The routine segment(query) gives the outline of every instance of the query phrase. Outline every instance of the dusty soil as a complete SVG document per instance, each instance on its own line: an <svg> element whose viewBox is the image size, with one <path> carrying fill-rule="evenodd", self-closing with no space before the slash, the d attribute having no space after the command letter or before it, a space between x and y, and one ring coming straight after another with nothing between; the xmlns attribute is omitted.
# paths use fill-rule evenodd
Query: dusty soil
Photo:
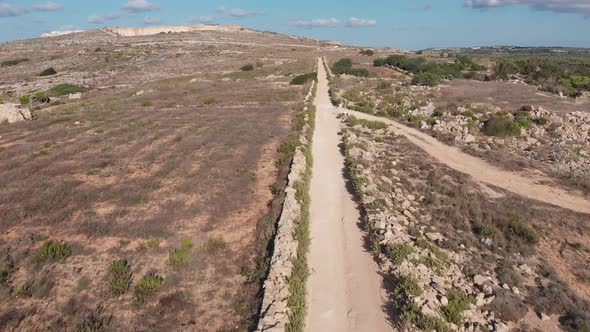
<svg viewBox="0 0 590 332"><path fill-rule="evenodd" d="M217 31L133 37L112 36L97 30L84 33L2 44L0 50L1 59L30 58L26 63L0 69L0 97L15 103L20 95L48 89L60 83L79 84L88 89L79 100L61 96L35 110L36 120L0 126L0 218L1 222L0 253L1 284L0 326L9 330L69 330L94 324L116 330L144 329L148 330L243 331L255 323L261 273L265 271L266 244L280 201L289 156L276 150L291 134L292 122L309 87L288 85L294 75L312 70L316 57L308 50L315 41L259 32L244 35ZM111 293L109 267L115 259L127 259L132 275L131 284L120 297ZM46 241L65 241L73 253L63 260L39 262L34 256ZM152 272L164 278L163 285L142 303L135 300L134 290L142 276ZM170 253L179 248L182 238L190 238L189 263L182 266L171 266ZM39 71L53 66L59 74L40 78ZM239 68L250 62L255 70L243 73ZM244 45L256 41L264 46Z"/></svg>

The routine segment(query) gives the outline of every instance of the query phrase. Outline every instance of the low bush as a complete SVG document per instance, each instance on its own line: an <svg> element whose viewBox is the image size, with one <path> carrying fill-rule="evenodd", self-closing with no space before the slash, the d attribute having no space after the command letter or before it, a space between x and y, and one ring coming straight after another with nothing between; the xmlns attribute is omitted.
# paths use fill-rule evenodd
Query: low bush
<svg viewBox="0 0 590 332"><path fill-rule="evenodd" d="M360 77L368 77L369 73L367 69L361 68L353 68L352 60L348 58L344 58L336 62L332 67L332 72L336 74L345 74Z"/></svg>
<svg viewBox="0 0 590 332"><path fill-rule="evenodd" d="M0 67L4 67L15 66L19 64L24 62L28 62L30 60L27 58L20 58L18 59L6 60L1 62Z"/></svg>
<svg viewBox="0 0 590 332"><path fill-rule="evenodd" d="M504 137L515 136L519 136L521 133L521 127L519 123L510 119L510 118L503 116L496 116L484 122L484 126L482 129L483 133L489 136Z"/></svg>
<svg viewBox="0 0 590 332"><path fill-rule="evenodd" d="M374 130L383 129L389 128L387 127L389 126L385 123L380 121L373 121L364 119L360 119L353 116L348 116L346 119L346 124L351 127L358 125L360 125L366 128Z"/></svg>
<svg viewBox="0 0 590 332"><path fill-rule="evenodd" d="M374 55L374 51L370 49L363 49L365 50L361 50L360 53L362 55L368 56L372 56Z"/></svg>
<svg viewBox="0 0 590 332"><path fill-rule="evenodd" d="M474 302L473 298L468 296L462 291L458 289L453 288L448 291L446 295L448 299L448 305L442 308L441 312L443 316L449 322L454 324L459 325L463 323L463 319L462 312L469 309L469 304Z"/></svg>
<svg viewBox="0 0 590 332"><path fill-rule="evenodd" d="M44 243L40 249L35 253L34 258L37 261L46 261L50 260L55 261L63 261L67 258L72 255L72 250L70 246L63 242L59 242L49 241Z"/></svg>
<svg viewBox="0 0 590 332"><path fill-rule="evenodd" d="M141 278L137 284L134 289L134 296L135 300L139 303L143 303L148 297L156 292L161 286L164 280L164 278L154 273L149 274L145 275Z"/></svg>
<svg viewBox="0 0 590 332"><path fill-rule="evenodd" d="M56 96L54 97L65 95L67 94L78 93L86 92L88 89L84 87L77 85L65 83L64 84L60 84L53 87L47 92L51 96Z"/></svg>
<svg viewBox="0 0 590 332"><path fill-rule="evenodd" d="M52 67L51 67L42 71L42 72L38 75L42 77L47 76L51 76L57 74L57 71Z"/></svg>
<svg viewBox="0 0 590 332"><path fill-rule="evenodd" d="M302 85L308 82L309 81L318 79L317 78L317 73L313 72L314 73L310 73L299 75L292 79L290 83L292 85Z"/></svg>
<svg viewBox="0 0 590 332"><path fill-rule="evenodd" d="M30 102L30 96L28 95L24 95L20 97L19 96L19 101L21 105L28 105Z"/></svg>
<svg viewBox="0 0 590 332"><path fill-rule="evenodd" d="M254 66L251 64L247 64L241 67L241 71L250 71L254 70Z"/></svg>
<svg viewBox="0 0 590 332"><path fill-rule="evenodd" d="M413 246L406 244L393 244L386 247L386 254L391 261L397 265L401 264L414 250Z"/></svg>
<svg viewBox="0 0 590 332"><path fill-rule="evenodd" d="M529 309L527 305L516 295L512 293L512 291L504 289L500 289L495 292L496 297L495 298L490 305L486 306L484 309L493 311L499 318L503 320L516 322L523 318L527 313Z"/></svg>
<svg viewBox="0 0 590 332"><path fill-rule="evenodd" d="M403 305L400 316L401 321L414 324L418 329L425 331L429 331L446 332L450 330L448 326L441 318L425 315L415 302L408 302Z"/></svg>
<svg viewBox="0 0 590 332"><path fill-rule="evenodd" d="M510 229L514 235L515 235L525 240L530 243L536 243L538 240L538 236L533 229L526 225L520 222L515 221L517 222L513 222L510 226Z"/></svg>
<svg viewBox="0 0 590 332"><path fill-rule="evenodd" d="M419 73L415 74L412 80L411 84L415 85L424 86L435 86L439 84L441 80L441 78L437 75L432 73L426 72L422 73Z"/></svg>
<svg viewBox="0 0 590 332"><path fill-rule="evenodd" d="M119 259L112 262L109 268L109 280L108 285L110 290L114 295L119 296L125 293L128 289L131 283L132 275L129 264L127 260Z"/></svg>
<svg viewBox="0 0 590 332"><path fill-rule="evenodd" d="M485 224L485 225L477 227L476 228L476 233L481 236L484 237L488 237L492 236L495 232L496 231L496 227L492 224Z"/></svg>
<svg viewBox="0 0 590 332"><path fill-rule="evenodd" d="M406 298L410 296L420 296L424 290L420 286L415 278L411 276L401 276L395 279L395 286L394 293L399 296L400 295Z"/></svg>

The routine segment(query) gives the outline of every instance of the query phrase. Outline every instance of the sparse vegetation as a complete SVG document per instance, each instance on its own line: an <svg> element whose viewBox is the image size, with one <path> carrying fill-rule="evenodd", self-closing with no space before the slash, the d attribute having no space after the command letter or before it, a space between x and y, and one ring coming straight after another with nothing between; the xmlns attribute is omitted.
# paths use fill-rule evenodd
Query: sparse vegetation
<svg viewBox="0 0 590 332"><path fill-rule="evenodd" d="M241 71L252 71L254 70L254 66L251 64L247 64L241 67Z"/></svg>
<svg viewBox="0 0 590 332"><path fill-rule="evenodd" d="M42 72L38 75L42 77L46 76L50 76L58 74L57 73L57 71L52 67L51 67L42 71Z"/></svg>
<svg viewBox="0 0 590 332"><path fill-rule="evenodd" d="M28 105L30 102L30 96L28 95L24 95L20 97L19 96L19 101L21 105Z"/></svg>
<svg viewBox="0 0 590 332"><path fill-rule="evenodd" d="M193 243L191 239L187 237L183 237L180 241L180 248L172 250L169 255L169 261L171 265L179 267L181 266L185 266L189 264L191 260L191 251L193 247Z"/></svg>
<svg viewBox="0 0 590 332"><path fill-rule="evenodd" d="M374 55L374 51L370 49L364 49L360 51L360 54L363 55L368 56L372 56Z"/></svg>
<svg viewBox="0 0 590 332"><path fill-rule="evenodd" d="M386 249L386 254L390 260L394 263L398 265L402 263L414 250L414 247L408 244L395 244L389 245Z"/></svg>
<svg viewBox="0 0 590 332"><path fill-rule="evenodd" d="M5 60L1 62L0 67L4 67L15 66L24 62L26 62L31 61L27 58L18 58L20 59Z"/></svg>
<svg viewBox="0 0 590 332"><path fill-rule="evenodd" d="M56 96L61 96L69 94L85 92L87 91L87 88L78 85L63 83L65 84L60 84L53 87L48 91L48 95L58 97Z"/></svg>
<svg viewBox="0 0 590 332"><path fill-rule="evenodd" d="M114 295L119 296L123 294L128 290L132 280L132 273L128 261L123 259L119 259L112 262L109 268L109 280L108 285L110 290Z"/></svg>
<svg viewBox="0 0 590 332"><path fill-rule="evenodd" d="M353 64L351 59L347 58L343 58L337 62L332 66L332 72L335 74L345 74L360 77L368 77L369 73L367 69L361 68L353 68Z"/></svg>
<svg viewBox="0 0 590 332"><path fill-rule="evenodd" d="M224 237L214 237L209 239L208 239L204 245L204 248L206 252L210 254L214 254L218 253L227 248L228 244L227 243L223 238Z"/></svg>
<svg viewBox="0 0 590 332"><path fill-rule="evenodd" d="M462 291L458 289L453 288L447 292L448 304L442 310L442 314L448 322L458 325L462 324L463 322L462 312L468 309L470 303L474 302L474 299L468 296Z"/></svg>
<svg viewBox="0 0 590 332"><path fill-rule="evenodd" d="M353 116L348 116L346 119L347 125L353 127L357 125L360 125L369 129L374 130L385 129L389 127L386 123L379 121L374 121L363 119L358 118Z"/></svg>
<svg viewBox="0 0 590 332"><path fill-rule="evenodd" d="M154 273L150 273L143 276L138 282L134 289L134 299L139 303L144 303L148 297L158 291L162 284L164 280L164 278Z"/></svg>
<svg viewBox="0 0 590 332"><path fill-rule="evenodd" d="M538 236L534 230L528 226L520 222L516 221L510 225L510 229L513 233L515 235L525 240L530 243L536 243L538 240Z"/></svg>
<svg viewBox="0 0 590 332"><path fill-rule="evenodd" d="M63 261L67 258L72 255L73 252L71 246L64 242L60 242L48 241L43 244L40 249L36 252L34 256L35 260L40 262L47 261Z"/></svg>

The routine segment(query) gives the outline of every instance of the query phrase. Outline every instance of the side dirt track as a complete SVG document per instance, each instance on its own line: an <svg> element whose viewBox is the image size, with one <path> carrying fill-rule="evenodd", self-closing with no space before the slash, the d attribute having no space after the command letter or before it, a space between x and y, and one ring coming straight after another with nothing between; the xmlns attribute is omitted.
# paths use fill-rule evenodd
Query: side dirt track
<svg viewBox="0 0 590 332"><path fill-rule="evenodd" d="M342 113L348 113L363 119L380 121L391 125L402 135L408 138L411 142L425 151L440 162L460 172L468 175L481 182L502 188L522 196L578 212L590 214L590 200L582 193L578 191L565 190L554 185L541 183L553 183L550 178L542 174L520 174L502 170L480 159L462 152L458 149L444 144L436 139L415 129L410 128L392 120L342 108L337 109Z"/></svg>

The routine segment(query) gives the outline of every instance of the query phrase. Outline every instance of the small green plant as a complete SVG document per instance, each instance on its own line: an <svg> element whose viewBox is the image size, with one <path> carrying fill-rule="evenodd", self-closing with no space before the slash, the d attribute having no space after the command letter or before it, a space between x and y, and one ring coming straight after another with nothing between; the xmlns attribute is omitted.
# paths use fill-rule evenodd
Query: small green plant
<svg viewBox="0 0 590 332"><path fill-rule="evenodd" d="M298 138L296 137L291 137L288 139L279 146L278 151L279 152L285 154L289 156L293 156L295 152L297 147L301 144Z"/></svg>
<svg viewBox="0 0 590 332"><path fill-rule="evenodd" d="M63 242L59 242L49 241L44 243L40 249L35 253L34 258L37 261L41 262L50 260L55 261L63 261L67 258L72 255L72 250L70 246Z"/></svg>
<svg viewBox="0 0 590 332"><path fill-rule="evenodd" d="M42 77L47 76L51 76L57 74L57 71L52 67L51 67L42 71L42 72L38 75Z"/></svg>
<svg viewBox="0 0 590 332"><path fill-rule="evenodd" d="M533 229L526 225L520 222L516 221L510 225L510 230L517 236L525 240L530 243L536 243L538 240L538 236Z"/></svg>
<svg viewBox="0 0 590 332"><path fill-rule="evenodd" d="M6 263L4 265L0 271L0 288L5 288L9 286L9 282L10 276L11 276L14 269L14 265Z"/></svg>
<svg viewBox="0 0 590 332"><path fill-rule="evenodd" d="M538 125L543 126L548 124L549 122L549 120L548 119L544 117L540 117L533 120L533 122L537 124Z"/></svg>
<svg viewBox="0 0 590 332"><path fill-rule="evenodd" d="M157 238L150 238L144 241L146 248L151 249L159 247L161 240Z"/></svg>
<svg viewBox="0 0 590 332"><path fill-rule="evenodd" d="M155 293L161 286L164 280L164 278L154 273L150 273L143 276L135 287L134 290L134 296L135 300L139 303L144 303L147 298L151 295Z"/></svg>
<svg viewBox="0 0 590 332"><path fill-rule="evenodd" d="M43 241L47 239L47 236L46 236L42 234L34 233L29 236L29 237L32 241L37 242Z"/></svg>
<svg viewBox="0 0 590 332"><path fill-rule="evenodd" d="M28 105L30 102L30 96L28 95L24 95L20 97L19 96L19 101L21 105Z"/></svg>
<svg viewBox="0 0 590 332"><path fill-rule="evenodd" d="M377 90L378 89L382 90L391 88L392 85L391 82L384 81L380 81L377 86Z"/></svg>
<svg viewBox="0 0 590 332"><path fill-rule="evenodd" d="M46 92L44 91L38 91L34 93L34 96L37 102L44 103L48 102L49 100L49 99Z"/></svg>
<svg viewBox="0 0 590 332"><path fill-rule="evenodd" d="M109 268L109 281L108 285L110 290L114 295L119 296L125 293L128 289L131 283L132 275L128 261L123 259L119 259L112 262Z"/></svg>
<svg viewBox="0 0 590 332"><path fill-rule="evenodd" d="M241 67L241 71L250 71L254 70L254 66L251 64L247 64Z"/></svg>
<svg viewBox="0 0 590 332"><path fill-rule="evenodd" d="M172 250L169 254L169 263L174 266L178 267L185 266L189 264L191 260L191 250L193 247L193 243L191 239L187 237L183 237L180 241L180 248Z"/></svg>
<svg viewBox="0 0 590 332"><path fill-rule="evenodd" d="M435 74L428 72L421 72L416 74L415 74L411 82L412 85L427 86L434 86L438 85L441 81L441 77Z"/></svg>
<svg viewBox="0 0 590 332"><path fill-rule="evenodd" d="M79 291L87 290L90 284L90 280L87 278L83 276L84 277L79 278L77 282L77 285L76 290Z"/></svg>
<svg viewBox="0 0 590 332"><path fill-rule="evenodd" d="M454 324L459 325L463 323L463 319L462 312L469 309L469 304L473 302L473 298L468 296L462 291L458 289L453 288L448 291L446 295L448 299L448 305L442 308L441 312L443 316L449 322Z"/></svg>
<svg viewBox="0 0 590 332"><path fill-rule="evenodd" d="M60 84L53 87L48 91L48 95L51 96L55 96L55 97L69 94L86 92L88 89L84 87L77 85L65 83L64 84Z"/></svg>
<svg viewBox="0 0 590 332"><path fill-rule="evenodd" d="M416 303L412 302L407 302L403 307L401 311L400 318L403 322L408 322L412 323L421 330L426 331L430 331L445 332L449 331L448 325L441 318L429 316L423 313Z"/></svg>
<svg viewBox="0 0 590 332"><path fill-rule="evenodd" d="M382 201L378 200L376 200L368 204L368 208L374 210L378 210L382 211L386 208L385 207Z"/></svg>
<svg viewBox="0 0 590 332"><path fill-rule="evenodd" d="M496 227L492 224L486 224L477 228L476 229L477 234L481 235L483 237L488 237L492 236L495 232L496 231Z"/></svg>
<svg viewBox="0 0 590 332"><path fill-rule="evenodd" d="M423 290L420 286L415 278L411 276L402 276L397 278L394 292L398 295L402 295L406 297L413 296L418 296L422 294Z"/></svg>
<svg viewBox="0 0 590 332"><path fill-rule="evenodd" d="M216 104L217 102L217 100L215 98L211 97L207 98L203 101L203 104L208 106L211 105Z"/></svg>
<svg viewBox="0 0 590 332"><path fill-rule="evenodd" d="M206 252L210 254L214 254L219 252L227 247L227 242L221 237L214 237L209 239L208 239L204 245L204 248Z"/></svg>
<svg viewBox="0 0 590 332"><path fill-rule="evenodd" d="M398 265L402 263L407 257L409 255L414 252L414 247L408 244L392 244L387 246L386 251L388 257L394 264Z"/></svg>
<svg viewBox="0 0 590 332"><path fill-rule="evenodd" d="M145 101L143 102L142 103L142 107L149 107L153 106L153 102L149 101Z"/></svg>
<svg viewBox="0 0 590 332"><path fill-rule="evenodd" d="M573 248L575 248L577 250L582 250L584 249L584 245L582 243L578 242L572 244Z"/></svg>
<svg viewBox="0 0 590 332"><path fill-rule="evenodd" d="M112 315L106 316L102 316L101 314L104 309L102 306L97 311L97 312L89 315L81 322L77 324L74 330L76 332L100 332L106 330L110 324L112 319Z"/></svg>

